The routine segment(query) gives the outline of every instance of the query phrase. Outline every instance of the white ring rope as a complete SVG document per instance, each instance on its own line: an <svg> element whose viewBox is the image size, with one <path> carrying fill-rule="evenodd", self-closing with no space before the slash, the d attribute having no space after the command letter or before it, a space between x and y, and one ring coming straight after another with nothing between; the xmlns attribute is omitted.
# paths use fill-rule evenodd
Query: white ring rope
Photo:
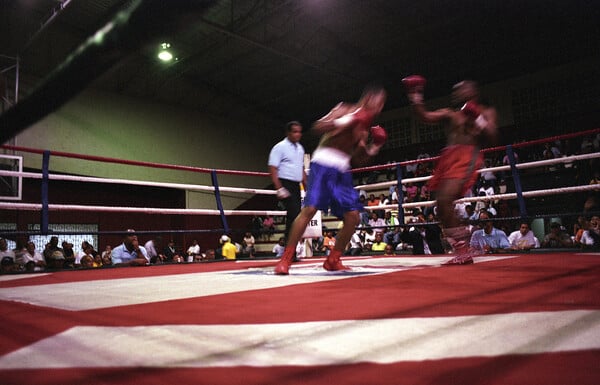
<svg viewBox="0 0 600 385"><path fill-rule="evenodd" d="M585 160L597 158L600 158L600 152L569 156L526 163L518 163L515 165L517 169L523 169L539 167L557 164L560 163L570 163L581 160ZM375 190L386 187L389 187L397 184L397 181L388 181L365 185L360 185L355 187L356 189L368 191L369 190ZM499 166L487 168L482 168L476 171L480 173L488 171L494 172L510 170L510 165L502 165L504 166ZM426 176L424 177L419 177L402 179L402 184L422 182L431 179L431 176Z"/></svg>
<svg viewBox="0 0 600 385"><path fill-rule="evenodd" d="M222 213L218 210L210 209L181 209L159 208L129 207L107 206L71 205L56 204L48 204L48 211L89 211L112 212L124 212L149 214L182 215L219 215ZM257 210L258 211L245 210L224 210L224 215L245 215L243 216L258 215L285 216L287 211ZM16 203L0 202L0 209L38 211L42 211L42 204L30 203Z"/></svg>
<svg viewBox="0 0 600 385"><path fill-rule="evenodd" d="M116 184L123 184L144 186L157 187L165 187L185 190L202 191L208 191L213 192L216 190L213 186L160 182L142 181L119 179L115 179L92 177L53 174L49 174L49 179L56 180L86 182ZM277 193L275 190L257 189L230 187L221 187L220 185L219 190L223 192L248 193L251 194L274 195ZM6 171L0 170L0 176L5 176L20 177L36 179L42 179L42 174L26 172Z"/></svg>

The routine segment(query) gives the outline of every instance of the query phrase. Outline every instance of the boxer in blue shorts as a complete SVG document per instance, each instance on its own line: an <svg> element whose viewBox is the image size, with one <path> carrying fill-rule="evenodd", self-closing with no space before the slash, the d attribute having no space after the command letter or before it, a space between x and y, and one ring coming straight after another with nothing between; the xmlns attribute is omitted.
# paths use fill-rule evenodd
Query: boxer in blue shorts
<svg viewBox="0 0 600 385"><path fill-rule="evenodd" d="M351 166L361 166L378 153L388 137L385 131L381 126L371 126L374 119L381 111L385 103L386 93L381 87L370 87L365 90L357 104L340 103L321 119L314 123L312 130L322 136L319 144L312 157L308 179L308 188L304 203L304 207L293 223L284 253L275 268L275 274L287 275L294 256L296 245L301 238L307 225L317 211L331 209L332 213L343 220L343 227L338 233L335 247L328 256L323 266L328 271L346 270L340 259L345 248L360 221L359 212L362 207L359 201L359 196L353 186L350 170Z"/></svg>

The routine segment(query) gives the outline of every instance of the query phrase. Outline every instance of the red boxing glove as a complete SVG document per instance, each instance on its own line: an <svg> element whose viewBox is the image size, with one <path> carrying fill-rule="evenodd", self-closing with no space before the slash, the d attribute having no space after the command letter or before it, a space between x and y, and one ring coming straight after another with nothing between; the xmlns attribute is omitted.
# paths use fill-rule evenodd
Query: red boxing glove
<svg viewBox="0 0 600 385"><path fill-rule="evenodd" d="M421 90L420 91L422 92L426 84L426 79L423 77L419 75L412 75L402 79L402 82L406 89L409 93L417 91Z"/></svg>
<svg viewBox="0 0 600 385"><path fill-rule="evenodd" d="M423 96L424 88L426 84L426 79L419 75L411 75L401 80L407 92L408 97L412 104L421 104L423 101Z"/></svg>
<svg viewBox="0 0 600 385"><path fill-rule="evenodd" d="M378 125L370 128L370 132L372 140L372 143L376 146L380 147L384 145L387 140L387 134L384 128Z"/></svg>
<svg viewBox="0 0 600 385"><path fill-rule="evenodd" d="M472 119L476 119L481 113L481 108L476 102L472 101L468 101L462 106L461 110L466 116Z"/></svg>
<svg viewBox="0 0 600 385"><path fill-rule="evenodd" d="M487 121L483 115L481 114L482 110L481 106L474 101L467 101L460 110L470 119L473 120L476 126L481 129L485 128L487 125Z"/></svg>

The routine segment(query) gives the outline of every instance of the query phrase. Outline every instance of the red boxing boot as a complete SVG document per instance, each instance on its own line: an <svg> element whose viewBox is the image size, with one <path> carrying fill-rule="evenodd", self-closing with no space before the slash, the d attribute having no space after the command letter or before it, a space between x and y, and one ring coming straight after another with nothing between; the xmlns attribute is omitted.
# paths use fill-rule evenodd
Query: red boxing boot
<svg viewBox="0 0 600 385"><path fill-rule="evenodd" d="M295 249L292 247L286 247L286 248L280 260L275 267L274 271L276 275L289 275L289 267L291 266L295 253Z"/></svg>
<svg viewBox="0 0 600 385"><path fill-rule="evenodd" d="M473 256L477 253L469 246L470 232L463 228L452 228L447 230L448 240L454 250L456 256L450 260L442 264L443 266L466 265L474 263Z"/></svg>
<svg viewBox="0 0 600 385"><path fill-rule="evenodd" d="M343 265L340 258L341 258L341 251L333 249L330 253L323 265L324 270L333 271L350 270L350 268Z"/></svg>

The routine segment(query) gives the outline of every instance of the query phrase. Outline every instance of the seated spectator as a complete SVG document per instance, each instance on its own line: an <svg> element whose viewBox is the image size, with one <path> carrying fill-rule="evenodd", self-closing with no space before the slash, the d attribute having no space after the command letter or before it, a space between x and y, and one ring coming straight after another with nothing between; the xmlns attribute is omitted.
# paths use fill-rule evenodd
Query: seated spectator
<svg viewBox="0 0 600 385"><path fill-rule="evenodd" d="M188 247L187 251L188 259L186 259L190 262L194 260L197 255L200 255L201 250L197 240L195 238L192 242L192 244Z"/></svg>
<svg viewBox="0 0 600 385"><path fill-rule="evenodd" d="M216 253L214 249L207 249L204 256L204 260L211 261L216 259Z"/></svg>
<svg viewBox="0 0 600 385"><path fill-rule="evenodd" d="M276 257L280 257L282 256L285 249L285 239L286 238L282 237L278 240L278 243L273 247L272 251L275 255Z"/></svg>
<svg viewBox="0 0 600 385"><path fill-rule="evenodd" d="M176 249L175 243L173 239L170 239L163 251L164 254L166 259L166 262L170 263L173 262L181 262L180 259L182 259L181 253Z"/></svg>
<svg viewBox="0 0 600 385"><path fill-rule="evenodd" d="M0 238L0 260L4 257L8 256L12 258L14 263L16 260L16 255L14 251L10 250L8 250L8 243L5 238Z"/></svg>
<svg viewBox="0 0 600 385"><path fill-rule="evenodd" d="M481 223L482 228L473 232L471 236L470 245L473 249L489 253L504 252L510 250L510 244L506 235L502 230L495 228L492 221L490 220L491 216L488 212L484 211L479 214L479 220L484 222Z"/></svg>
<svg viewBox="0 0 600 385"><path fill-rule="evenodd" d="M111 245L107 245L106 244L105 249L101 254L101 255L103 259L107 256L110 256L112 252L112 247Z"/></svg>
<svg viewBox="0 0 600 385"><path fill-rule="evenodd" d="M270 241L271 237L274 233L275 230L274 219L271 215L268 215L264 218L263 223L263 235L266 240Z"/></svg>
<svg viewBox="0 0 600 385"><path fill-rule="evenodd" d="M62 245L63 253L65 258L64 265L65 268L73 268L75 267L76 257L73 249L74 245L72 243L65 241L63 241L61 245Z"/></svg>
<svg viewBox="0 0 600 385"><path fill-rule="evenodd" d="M93 268L94 260L94 259L91 255L87 254L83 256L82 256L80 260L80 268L85 269Z"/></svg>
<svg viewBox="0 0 600 385"><path fill-rule="evenodd" d="M324 238L323 243L321 250L325 252L325 255L329 255L329 253L334 249L336 240L333 231L329 230L328 230Z"/></svg>
<svg viewBox="0 0 600 385"><path fill-rule="evenodd" d="M368 226L372 228L375 232L380 231L385 231L386 224L383 218L379 217L378 213L375 211L373 211L370 216L370 218L368 222Z"/></svg>
<svg viewBox="0 0 600 385"><path fill-rule="evenodd" d="M46 245L44 250L42 254L46 260L55 252L57 251L60 252L63 256L63 261L64 259L64 253L62 248L58 247L58 237L56 236L52 236L48 244Z"/></svg>
<svg viewBox="0 0 600 385"><path fill-rule="evenodd" d="M419 188L412 182L407 182L406 187L405 202L416 202L419 191Z"/></svg>
<svg viewBox="0 0 600 385"><path fill-rule="evenodd" d="M363 229L360 225L356 230L352 236L350 240L350 245L348 250L346 254L349 255L356 256L361 254L363 249L364 231Z"/></svg>
<svg viewBox="0 0 600 385"><path fill-rule="evenodd" d="M3 274L7 274L12 273L18 271L15 262L14 258L8 256L4 256L1 260L1 273Z"/></svg>
<svg viewBox="0 0 600 385"><path fill-rule="evenodd" d="M405 228L401 235L402 242L412 245L412 254L417 255L444 254L444 250L442 244L442 231L439 225L435 224L426 224L428 225L423 225L408 227ZM413 220L416 223L426 223L424 213L418 212Z"/></svg>
<svg viewBox="0 0 600 385"><path fill-rule="evenodd" d="M50 256L46 257L44 256L46 263L46 270L60 270L65 269L65 258L62 252L57 250L55 250ZM67 267L70 268L72 267Z"/></svg>
<svg viewBox="0 0 600 385"><path fill-rule="evenodd" d="M384 251L384 250L387 245L383 240L383 234L380 230L375 233L375 239L372 245L371 246L371 250L374 251Z"/></svg>
<svg viewBox="0 0 600 385"><path fill-rule="evenodd" d="M87 241L82 241L81 248L81 249L77 254L75 257L75 261L74 262L75 266L79 265L80 263L81 258L86 255L89 255L93 257L97 254L97 251L94 249L92 244L91 244ZM66 258L65 260L65 265L67 265ZM63 248L63 252L64 254L64 250Z"/></svg>
<svg viewBox="0 0 600 385"><path fill-rule="evenodd" d="M243 255L249 258L254 258L255 250L255 239L251 232L246 232L242 241L242 255Z"/></svg>
<svg viewBox="0 0 600 385"><path fill-rule="evenodd" d="M33 267L32 271L41 271L45 270L46 266L46 261L42 254L38 251L36 249L34 242L30 241L26 243L26 253L22 254L23 262L24 266L25 265L30 262L34 265L30 265L30 270L32 266ZM63 254L57 253L55 255L59 256Z"/></svg>
<svg viewBox="0 0 600 385"><path fill-rule="evenodd" d="M111 255L113 266L145 266L150 264L150 259L145 248L139 244L138 239L134 229L128 229L124 235L122 244L114 248Z"/></svg>
<svg viewBox="0 0 600 385"><path fill-rule="evenodd" d="M384 250L384 256L394 256L396 255L393 247L394 246L387 244Z"/></svg>
<svg viewBox="0 0 600 385"><path fill-rule="evenodd" d="M597 216L593 216L590 220L587 228L583 232L581 239L581 244L583 248L587 248L596 249L600 248L600 218Z"/></svg>
<svg viewBox="0 0 600 385"><path fill-rule="evenodd" d="M163 240L160 235L152 239L148 240L144 245L148 254L151 263L156 264L165 263L167 259L166 255L163 252L164 249L163 244Z"/></svg>
<svg viewBox="0 0 600 385"><path fill-rule="evenodd" d="M512 249L519 250L529 250L533 248L540 248L540 242L531 230L528 222L521 222L519 229L513 232L508 236L508 240Z"/></svg>
<svg viewBox="0 0 600 385"><path fill-rule="evenodd" d="M370 226L366 226L364 230L363 237L363 250L371 250L372 245L375 240L375 231Z"/></svg>
<svg viewBox="0 0 600 385"><path fill-rule="evenodd" d="M97 254L97 255L93 257L93 267L95 268L99 268L103 266L102 257L100 253Z"/></svg>
<svg viewBox="0 0 600 385"><path fill-rule="evenodd" d="M563 229L560 223L554 222L550 226L550 233L546 234L542 243L542 247L547 248L568 248L574 246L571 237Z"/></svg>

